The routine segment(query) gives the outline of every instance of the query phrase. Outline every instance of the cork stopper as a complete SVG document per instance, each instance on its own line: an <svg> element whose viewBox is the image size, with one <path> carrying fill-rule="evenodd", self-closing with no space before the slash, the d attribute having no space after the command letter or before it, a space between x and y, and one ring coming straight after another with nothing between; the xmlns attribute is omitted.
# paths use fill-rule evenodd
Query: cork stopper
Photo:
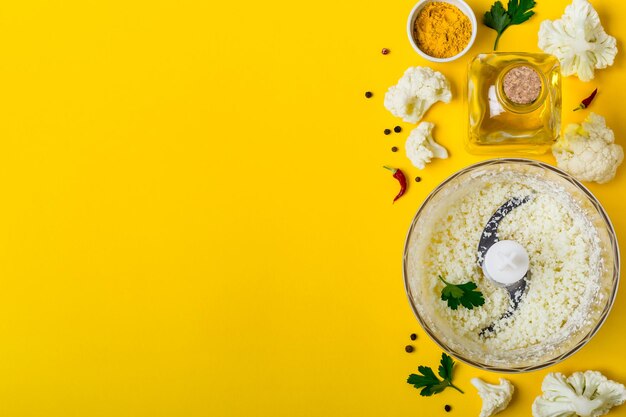
<svg viewBox="0 0 626 417"><path fill-rule="evenodd" d="M503 78L503 91L507 98L513 103L523 105L533 103L540 95L542 86L540 77L536 70L529 66L517 66L508 71Z"/></svg>

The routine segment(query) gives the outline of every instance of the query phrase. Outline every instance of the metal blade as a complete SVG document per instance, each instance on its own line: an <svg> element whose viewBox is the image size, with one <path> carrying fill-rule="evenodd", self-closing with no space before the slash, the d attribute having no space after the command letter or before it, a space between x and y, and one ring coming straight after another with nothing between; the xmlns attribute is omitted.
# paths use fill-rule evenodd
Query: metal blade
<svg viewBox="0 0 626 417"><path fill-rule="evenodd" d="M482 269L486 253L490 247L499 241L498 230L499 225L503 218L513 210L531 200L531 195L522 198L516 197L509 200L496 210L487 223L482 233L478 248L478 264ZM528 272L523 279L512 285L505 288L509 294L510 300L510 305L506 312L501 316L499 320L505 319L511 316L518 307L527 285L529 274ZM494 332L495 322L489 326L481 330L479 335L483 337L488 337Z"/></svg>

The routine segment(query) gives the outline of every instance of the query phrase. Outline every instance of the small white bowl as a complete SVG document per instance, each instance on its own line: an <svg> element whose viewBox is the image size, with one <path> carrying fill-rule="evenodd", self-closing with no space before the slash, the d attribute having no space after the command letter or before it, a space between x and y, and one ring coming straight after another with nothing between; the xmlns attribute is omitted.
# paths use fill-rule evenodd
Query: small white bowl
<svg viewBox="0 0 626 417"><path fill-rule="evenodd" d="M448 62L453 61L462 56L471 48L475 40L477 33L477 22L476 17L471 7L464 0L420 0L413 8L410 13L407 23L407 32L410 43L418 54L429 61L436 62ZM446 58L438 58L428 55L419 48L413 36L414 22L422 8L428 3L435 2L441 2L448 3L455 6L468 17L472 26L472 33L469 41L465 48L456 55Z"/></svg>

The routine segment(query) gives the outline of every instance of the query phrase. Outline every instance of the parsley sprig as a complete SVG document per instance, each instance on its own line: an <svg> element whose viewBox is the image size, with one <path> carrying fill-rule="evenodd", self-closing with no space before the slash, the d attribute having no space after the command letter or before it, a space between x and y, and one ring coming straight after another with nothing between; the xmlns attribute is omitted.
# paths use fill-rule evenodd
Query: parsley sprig
<svg viewBox="0 0 626 417"><path fill-rule="evenodd" d="M480 291L476 291L477 285L472 281L462 284L452 284L448 282L440 275L438 277L445 285L441 293L441 299L447 302L448 307L456 311L460 303L465 308L472 310L475 307L482 306L485 301L483 295Z"/></svg>
<svg viewBox="0 0 626 417"><path fill-rule="evenodd" d="M508 0L508 9L505 11L503 4L499 0L494 3L489 11L484 14L484 24L497 32L497 35L494 46L494 50L497 50L499 40L502 34L509 26L518 25L526 21L535 14L531 9L537 4L534 0Z"/></svg>
<svg viewBox="0 0 626 417"><path fill-rule="evenodd" d="M448 387L454 388L464 395L463 391L452 383L452 375L454 363L453 359L443 352L438 370L438 374L442 379L441 381L434 373L430 367L422 366L417 367L420 374L411 374L406 381L417 389L422 388L420 392L420 396L430 396L441 392Z"/></svg>

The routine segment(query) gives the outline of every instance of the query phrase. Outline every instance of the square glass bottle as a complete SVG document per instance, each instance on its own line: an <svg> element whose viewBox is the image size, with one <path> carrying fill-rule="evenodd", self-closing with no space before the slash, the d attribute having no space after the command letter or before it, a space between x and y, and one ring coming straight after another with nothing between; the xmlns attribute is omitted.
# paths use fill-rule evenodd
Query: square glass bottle
<svg viewBox="0 0 626 417"><path fill-rule="evenodd" d="M469 63L467 86L469 129L466 145L468 151L472 153L495 153L540 154L545 153L559 137L561 124L561 77L559 61L554 56L541 53L491 53L478 55Z"/></svg>

